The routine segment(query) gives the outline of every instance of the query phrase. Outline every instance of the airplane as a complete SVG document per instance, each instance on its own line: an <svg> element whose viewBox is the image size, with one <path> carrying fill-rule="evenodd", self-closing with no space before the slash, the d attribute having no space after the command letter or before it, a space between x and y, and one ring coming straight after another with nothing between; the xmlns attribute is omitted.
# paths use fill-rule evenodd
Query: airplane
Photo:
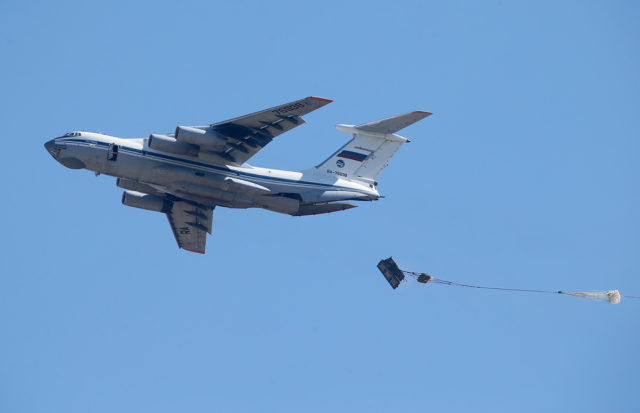
<svg viewBox="0 0 640 413"><path fill-rule="evenodd" d="M172 134L152 134L147 138L125 139L93 132L75 131L45 142L45 149L61 164L72 169L85 169L117 178L117 186L124 189L122 203L127 206L165 213L179 248L205 254L206 233L211 234L214 207L241 208L260 208L294 216L312 215L346 210L357 206L343 201L371 201L380 199L376 178L407 139L395 133L428 116L430 112L416 111L359 125L337 124L337 130L352 134L352 139L316 167L297 172L256 167L246 164L248 160L277 136L304 123L303 116L333 101L319 97L309 97L221 122L200 126L178 126Z"/></svg>

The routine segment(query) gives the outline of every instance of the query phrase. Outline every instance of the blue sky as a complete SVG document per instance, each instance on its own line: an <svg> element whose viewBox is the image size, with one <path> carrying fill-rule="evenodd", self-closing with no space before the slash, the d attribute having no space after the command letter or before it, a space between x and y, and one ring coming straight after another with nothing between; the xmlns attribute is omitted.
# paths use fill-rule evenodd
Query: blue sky
<svg viewBox="0 0 640 413"><path fill-rule="evenodd" d="M393 292L374 265L391 254L404 268L462 282L509 287L574 290L617 290L640 296L638 157L640 150L640 54L638 49L640 6L629 1L345 2L21 2L9 0L0 3L0 77L4 188L0 314L0 412L407 411L640 411L639 302L627 300L616 306L564 296L490 292L408 282ZM384 199L340 213L298 219L261 210L216 209L206 256L179 251L163 215L122 206L114 178L63 168L44 151L43 142L71 130L84 129L128 138L172 131L176 126L219 121L311 95L336 100L306 117L307 124L279 137L251 161L257 165L296 170L317 164L349 138L334 127L335 123L361 123L412 110L429 110L435 115L402 131L413 141L404 146L379 178Z"/></svg>

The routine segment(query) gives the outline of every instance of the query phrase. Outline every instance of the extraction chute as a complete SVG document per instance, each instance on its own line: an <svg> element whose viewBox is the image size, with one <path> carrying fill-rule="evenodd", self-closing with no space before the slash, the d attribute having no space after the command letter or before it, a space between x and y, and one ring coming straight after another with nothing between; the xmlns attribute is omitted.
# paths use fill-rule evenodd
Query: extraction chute
<svg viewBox="0 0 640 413"><path fill-rule="evenodd" d="M391 257L381 260L378 264L378 268L394 290L405 280L405 275L415 278L418 282L426 284L432 283L471 288L494 290L558 294L569 295L597 301L607 301L612 304L619 304L622 297L627 298L640 299L640 297L634 296L622 296L618 290L609 290L605 292L572 292L544 290L524 289L481 286L461 283L438 279L426 273L419 273L400 269L393 259Z"/></svg>

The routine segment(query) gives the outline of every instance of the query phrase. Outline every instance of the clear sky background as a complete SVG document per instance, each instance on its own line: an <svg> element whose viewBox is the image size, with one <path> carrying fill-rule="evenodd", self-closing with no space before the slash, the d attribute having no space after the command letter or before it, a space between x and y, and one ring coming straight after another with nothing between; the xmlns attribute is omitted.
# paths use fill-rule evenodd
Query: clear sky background
<svg viewBox="0 0 640 413"><path fill-rule="evenodd" d="M30 2L0 1L0 106L3 185L0 288L0 412L133 412L522 411L640 411L640 300L624 300L617 306L565 296L484 291L410 282L393 291L375 267L378 261L391 255L404 268L462 282L508 287L594 291L618 288L623 294L640 295L639 157L640 153L640 5L633 1L292 2ZM206 256L178 250L164 215L122 206L114 178L64 168L49 156L42 143L72 130L91 130L128 138L172 131L176 126L220 121L311 95L336 101L306 117L308 124L281 136L251 160L256 165L295 170L316 165L350 138L333 127L339 123L361 123L413 110L432 111L434 115L401 132L413 141L403 147L380 177L380 190L387 198L344 212L299 219L262 210L216 209Z"/></svg>

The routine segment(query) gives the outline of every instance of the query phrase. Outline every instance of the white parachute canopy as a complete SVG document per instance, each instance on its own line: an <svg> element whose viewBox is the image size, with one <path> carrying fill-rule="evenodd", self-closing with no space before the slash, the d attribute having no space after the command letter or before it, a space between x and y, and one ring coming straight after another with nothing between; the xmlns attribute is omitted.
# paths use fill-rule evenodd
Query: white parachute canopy
<svg viewBox="0 0 640 413"><path fill-rule="evenodd" d="M606 292L557 292L560 293L585 298L597 301L607 301L612 304L619 304L621 300L621 296L618 290L610 290Z"/></svg>

